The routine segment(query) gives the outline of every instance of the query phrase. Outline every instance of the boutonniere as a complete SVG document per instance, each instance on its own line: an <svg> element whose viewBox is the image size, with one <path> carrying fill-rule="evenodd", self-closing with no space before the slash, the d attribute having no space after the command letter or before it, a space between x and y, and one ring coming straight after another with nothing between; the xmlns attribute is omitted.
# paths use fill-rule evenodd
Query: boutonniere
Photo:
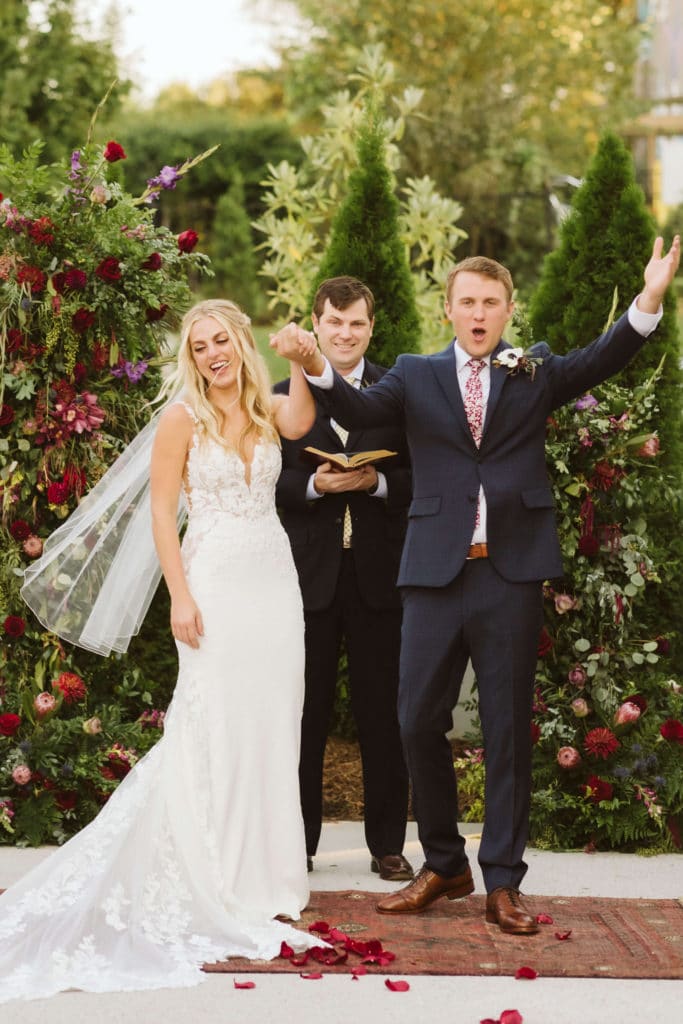
<svg viewBox="0 0 683 1024"><path fill-rule="evenodd" d="M514 347L502 351L493 361L494 366L502 366L507 368L508 375L515 375L521 371L530 375L533 381L537 367L544 363L541 357L534 356L520 347Z"/></svg>

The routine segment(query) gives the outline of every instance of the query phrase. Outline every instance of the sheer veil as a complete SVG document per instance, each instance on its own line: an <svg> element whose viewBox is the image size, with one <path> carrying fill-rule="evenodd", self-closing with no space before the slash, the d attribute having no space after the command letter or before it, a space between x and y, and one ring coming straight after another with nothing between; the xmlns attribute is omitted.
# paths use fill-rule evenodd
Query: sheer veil
<svg viewBox="0 0 683 1024"><path fill-rule="evenodd" d="M114 651L125 653L132 636L138 633L161 577L161 572L152 536L150 489L150 466L151 452L160 414L169 403L165 403L66 520L47 540L41 557L25 570L21 596L44 626L67 641L104 656ZM177 515L178 529L182 525L185 515L184 496L180 495Z"/></svg>

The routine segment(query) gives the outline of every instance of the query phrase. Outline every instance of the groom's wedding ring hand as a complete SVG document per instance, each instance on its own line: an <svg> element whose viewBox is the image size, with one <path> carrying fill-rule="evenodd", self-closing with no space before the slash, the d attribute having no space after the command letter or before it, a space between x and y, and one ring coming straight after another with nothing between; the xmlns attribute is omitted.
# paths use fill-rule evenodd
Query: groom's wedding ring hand
<svg viewBox="0 0 683 1024"><path fill-rule="evenodd" d="M291 322L270 337L270 347L276 351L279 355L293 362L303 363L309 360L315 353L317 349L317 340L312 333L304 330L295 323Z"/></svg>

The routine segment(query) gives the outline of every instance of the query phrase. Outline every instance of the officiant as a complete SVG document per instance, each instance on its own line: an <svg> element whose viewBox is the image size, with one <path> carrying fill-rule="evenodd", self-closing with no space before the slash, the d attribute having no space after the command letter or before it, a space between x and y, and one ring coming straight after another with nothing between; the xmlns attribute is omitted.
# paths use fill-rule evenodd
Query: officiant
<svg viewBox="0 0 683 1024"><path fill-rule="evenodd" d="M322 824L324 751L333 713L342 645L346 649L351 710L357 728L363 769L365 838L371 855L370 869L388 881L412 880L413 870L403 855L408 801L408 781L396 714L402 605L396 583L411 491L411 478L405 435L393 425L346 432L319 407L313 429L296 443L282 439L283 467L275 496L292 548L304 602L306 629L306 676L299 775L309 871L313 866ZM345 276L325 280L316 293L311 316L321 349L335 369L357 388L371 387L386 371L365 358L374 327L374 298L369 288L357 279ZM325 460L313 472L300 453L308 445L329 453L388 449L397 455L357 469L341 470ZM287 393L289 381L280 382L275 392Z"/></svg>

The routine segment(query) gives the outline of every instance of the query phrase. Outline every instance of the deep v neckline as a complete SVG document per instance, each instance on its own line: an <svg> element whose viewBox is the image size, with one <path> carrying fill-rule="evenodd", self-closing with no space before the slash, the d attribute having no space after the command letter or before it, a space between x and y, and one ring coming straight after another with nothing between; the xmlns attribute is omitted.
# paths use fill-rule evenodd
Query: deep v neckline
<svg viewBox="0 0 683 1024"><path fill-rule="evenodd" d="M257 451L262 444L261 438L255 442L251 458L248 462L244 460L237 449L233 447L225 445L224 447L227 452L237 458L241 464L243 469L242 479L244 484L248 491L251 491L251 487L253 482L253 470L257 455Z"/></svg>

